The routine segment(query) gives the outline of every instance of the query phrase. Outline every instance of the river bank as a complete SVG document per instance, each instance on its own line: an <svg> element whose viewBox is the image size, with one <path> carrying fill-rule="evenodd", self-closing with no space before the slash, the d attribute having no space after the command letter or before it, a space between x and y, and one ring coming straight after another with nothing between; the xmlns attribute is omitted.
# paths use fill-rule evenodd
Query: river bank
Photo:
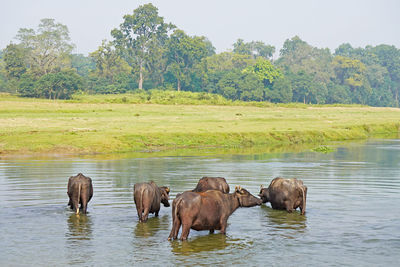
<svg viewBox="0 0 400 267"><path fill-rule="evenodd" d="M302 144L313 144L317 145L332 141L365 139L383 134L399 135L400 129L400 109L354 106L271 106L261 107L253 106L201 105L142 104L118 103L90 103L90 101L58 101L0 96L0 155L30 155L48 153L71 154L86 154L140 152L162 151L186 148L229 148Z"/></svg>

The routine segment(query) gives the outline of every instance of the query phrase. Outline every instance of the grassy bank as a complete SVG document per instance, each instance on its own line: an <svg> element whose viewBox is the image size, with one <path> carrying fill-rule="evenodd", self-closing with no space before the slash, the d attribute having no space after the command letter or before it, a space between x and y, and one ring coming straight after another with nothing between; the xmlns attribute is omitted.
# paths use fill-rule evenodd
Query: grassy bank
<svg viewBox="0 0 400 267"><path fill-rule="evenodd" d="M400 109L390 108L378 108L355 106L319 106L289 105L281 106L266 103L264 107L237 103L232 105L224 104L211 105L204 101L196 105L146 104L133 104L128 95L120 96L86 96L78 97L71 101L58 101L18 98L0 94L0 153L4 155L14 154L57 153L67 154L74 153L85 154L100 153L147 151L173 149L179 148L234 147L311 143L320 144L326 141L364 139L378 134L399 133L400 127Z"/></svg>

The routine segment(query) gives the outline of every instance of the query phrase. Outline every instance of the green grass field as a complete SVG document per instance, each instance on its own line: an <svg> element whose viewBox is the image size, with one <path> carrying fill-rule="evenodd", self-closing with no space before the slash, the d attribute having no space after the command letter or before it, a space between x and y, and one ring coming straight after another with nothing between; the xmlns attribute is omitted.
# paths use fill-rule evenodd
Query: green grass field
<svg viewBox="0 0 400 267"><path fill-rule="evenodd" d="M195 105L169 104L133 104L129 95L121 96L92 96L78 97L69 101L58 101L20 98L7 95L0 95L0 155L49 153L72 154L81 154L127 152L214 147L228 148L237 147L268 146L288 144L322 144L327 141L363 139L381 134L400 134L400 109L392 108L377 108L357 106L332 106L276 105L270 104L263 106L235 103L223 103L219 105L207 105L207 100ZM175 99L165 103L176 103Z"/></svg>

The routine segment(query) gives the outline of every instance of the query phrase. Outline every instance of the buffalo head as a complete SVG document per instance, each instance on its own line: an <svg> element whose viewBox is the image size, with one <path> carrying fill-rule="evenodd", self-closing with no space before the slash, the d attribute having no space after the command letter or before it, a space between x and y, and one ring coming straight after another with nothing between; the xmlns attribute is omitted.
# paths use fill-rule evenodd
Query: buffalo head
<svg viewBox="0 0 400 267"><path fill-rule="evenodd" d="M258 195L261 199L263 204L264 203L269 202L269 192L268 188L264 188L262 184L260 187L260 193Z"/></svg>
<svg viewBox="0 0 400 267"><path fill-rule="evenodd" d="M169 201L169 194L170 190L169 187L163 186L161 187L159 187L161 192L161 202L165 207L169 207L170 206Z"/></svg>
<svg viewBox="0 0 400 267"><path fill-rule="evenodd" d="M235 187L235 191L234 193L237 198L238 196L239 204L242 207L250 207L263 204L262 203L262 200L256 197L249 192L245 189L240 187L241 186L237 186Z"/></svg>

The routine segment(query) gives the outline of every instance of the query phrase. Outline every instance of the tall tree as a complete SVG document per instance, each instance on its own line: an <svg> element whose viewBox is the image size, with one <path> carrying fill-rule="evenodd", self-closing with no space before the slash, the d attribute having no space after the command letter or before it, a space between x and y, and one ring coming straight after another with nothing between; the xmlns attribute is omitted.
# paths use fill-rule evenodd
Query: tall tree
<svg viewBox="0 0 400 267"><path fill-rule="evenodd" d="M17 78L17 79L21 77L21 75L25 73L27 69L25 58L26 57L25 52L21 46L14 44L10 43L5 49L3 58L6 75L9 79Z"/></svg>
<svg viewBox="0 0 400 267"><path fill-rule="evenodd" d="M243 70L243 72L252 73L253 73L257 76L260 81L262 81L265 87L271 87L273 83L276 79L284 77L280 69L272 65L272 63L268 60L261 58L259 58L254 65L250 66L249 66Z"/></svg>
<svg viewBox="0 0 400 267"><path fill-rule="evenodd" d="M341 56L336 56L333 61L333 64L337 78L341 84L346 84L354 88L363 86L363 75L366 70L365 65L361 61Z"/></svg>
<svg viewBox="0 0 400 267"><path fill-rule="evenodd" d="M74 46L70 41L68 27L60 23L56 23L54 19L50 19L46 18L41 20L37 30L24 28L20 29L16 37L21 42L21 46L28 50L28 59L31 71L39 76L53 72L70 66L69 57L68 57Z"/></svg>
<svg viewBox="0 0 400 267"><path fill-rule="evenodd" d="M194 65L198 63L210 53L207 46L207 40L203 37L196 37L198 36L191 37L185 34L184 31L177 29L170 37L167 44L168 48L168 55L169 63L168 70L173 74L176 79L177 83L177 90L180 91L182 86L182 82L188 83L190 78L189 74Z"/></svg>
<svg viewBox="0 0 400 267"><path fill-rule="evenodd" d="M254 101L260 101L264 100L264 87L261 81L257 78L256 74L249 72L243 72L237 69L228 72L224 74L217 84L216 94L217 93L221 94L225 97L233 100Z"/></svg>
<svg viewBox="0 0 400 267"><path fill-rule="evenodd" d="M247 43L242 39L238 39L233 45L234 49L233 50L234 53L245 55L250 55L252 58L263 57L267 59L271 59L275 51L275 47L273 46L264 44L262 41L254 41Z"/></svg>
<svg viewBox="0 0 400 267"><path fill-rule="evenodd" d="M3 54L4 56L3 50L0 50L0 92L4 92L7 91L6 75L5 64L3 58Z"/></svg>
<svg viewBox="0 0 400 267"><path fill-rule="evenodd" d="M223 53L216 54L203 58L202 62L198 66L197 73L201 74L202 80L202 87L209 92L216 92L217 88L216 86L219 80L228 72L235 70L241 71L248 66L254 64L255 60L249 55L244 55L231 52L221 52Z"/></svg>
<svg viewBox="0 0 400 267"><path fill-rule="evenodd" d="M293 94L292 87L290 80L284 77L279 77L281 78L276 79L271 89L268 88L266 91L266 100L270 101L271 102L279 103L280 102L287 103L292 101Z"/></svg>
<svg viewBox="0 0 400 267"><path fill-rule="evenodd" d="M352 94L352 98L353 102L357 103L366 104L368 96L371 92L371 88L367 79L366 75L366 67L360 60L354 59L349 58L341 56L336 56L332 63L338 80L340 85L345 85L349 86Z"/></svg>
<svg viewBox="0 0 400 267"><path fill-rule="evenodd" d="M114 44L118 49L130 66L137 69L139 74L138 85L139 89L143 88L144 75L147 65L151 57L160 52L158 48L160 44L164 42L168 36L168 31L175 27L171 24L165 23L163 17L158 16L158 9L150 3L140 6L134 10L133 14L123 16L124 20L119 29L114 29L110 32L114 39Z"/></svg>
<svg viewBox="0 0 400 267"><path fill-rule="evenodd" d="M82 54L71 54L71 67L77 70L77 73L82 76L88 76L88 74L96 68L96 65L94 61L91 57L86 56Z"/></svg>
<svg viewBox="0 0 400 267"><path fill-rule="evenodd" d="M128 73L131 71L131 67L122 59L112 46L112 44L103 40L102 45L98 47L98 49L90 54L90 56L94 61L96 65L96 68L93 73L98 76L105 78L112 82L117 75L121 73Z"/></svg>
<svg viewBox="0 0 400 267"><path fill-rule="evenodd" d="M392 81L390 88L396 103L397 108L399 106L400 98L399 100L400 90L400 50L393 46L385 45L380 45L373 48L371 46L370 49L378 58L380 65L386 68L388 71Z"/></svg>
<svg viewBox="0 0 400 267"><path fill-rule="evenodd" d="M293 101L296 102L310 103L310 98L312 83L312 77L311 75L306 73L306 72L302 70L296 73L289 73L285 75L290 79L292 85L293 95Z"/></svg>
<svg viewBox="0 0 400 267"><path fill-rule="evenodd" d="M313 47L301 39L297 36L290 39L287 39L284 43L283 47L280 51L280 58L275 61L276 65L285 70L295 73L302 71L314 76L316 82L321 82L328 83L333 76L334 78L334 73L331 64L332 60L332 56L329 49L321 49Z"/></svg>

